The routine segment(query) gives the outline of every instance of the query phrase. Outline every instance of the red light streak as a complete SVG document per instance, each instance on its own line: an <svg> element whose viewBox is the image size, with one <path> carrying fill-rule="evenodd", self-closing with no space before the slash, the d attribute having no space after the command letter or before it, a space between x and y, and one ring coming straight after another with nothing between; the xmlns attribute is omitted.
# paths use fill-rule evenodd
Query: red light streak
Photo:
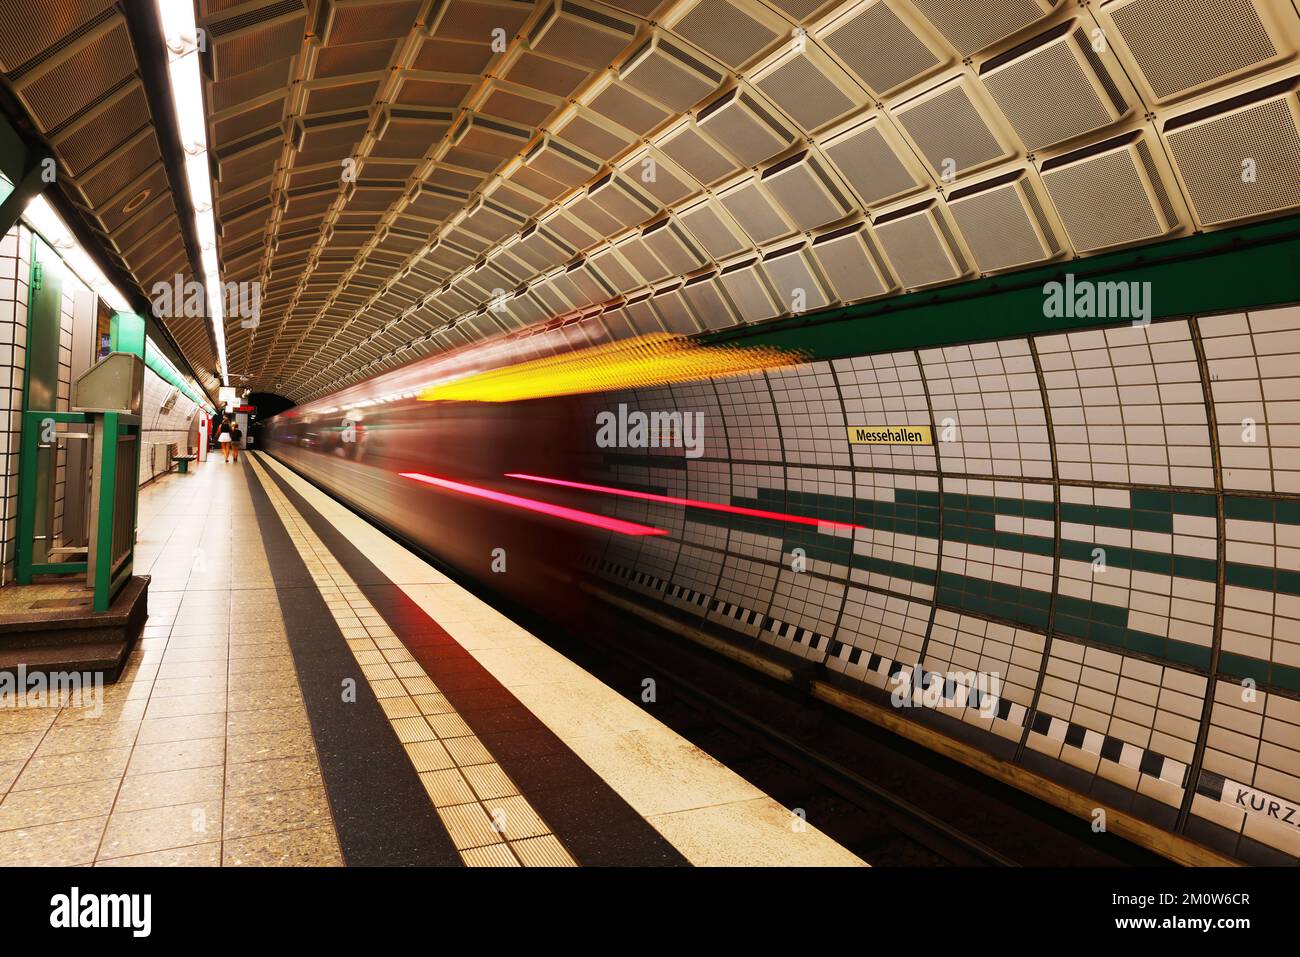
<svg viewBox="0 0 1300 957"><path fill-rule="evenodd" d="M703 501L678 497L531 475L523 473L506 473L506 477L528 481L643 500L735 514L813 526L843 529L854 529L864 527L854 524L733 505Z"/></svg>
<svg viewBox="0 0 1300 957"><path fill-rule="evenodd" d="M477 486L415 472L401 472L401 476L444 489L468 495L578 523L628 535L641 536L667 535L666 530L501 492Z"/></svg>

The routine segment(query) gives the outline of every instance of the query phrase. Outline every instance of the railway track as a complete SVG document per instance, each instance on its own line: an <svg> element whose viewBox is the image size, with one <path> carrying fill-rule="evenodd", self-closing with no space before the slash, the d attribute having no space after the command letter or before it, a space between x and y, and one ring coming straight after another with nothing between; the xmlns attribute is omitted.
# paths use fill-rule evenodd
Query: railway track
<svg viewBox="0 0 1300 957"><path fill-rule="evenodd" d="M1166 859L1112 835L1093 833L1088 823L808 696L796 689L668 633L612 606L580 629L534 619L526 623L535 634L790 809L802 809L804 818L875 866L1168 866ZM641 700L645 678L655 679L656 701L647 704ZM617 636L617 640L601 640L588 635Z"/></svg>
<svg viewBox="0 0 1300 957"><path fill-rule="evenodd" d="M848 767L809 748L796 737L700 688L697 684L634 653L625 653L628 661L657 676L657 687L667 687L669 696L663 707L654 709L657 718L743 776L791 810L791 827L805 821L815 824L873 865L973 865L1014 866L1016 862L982 841L968 835Z"/></svg>

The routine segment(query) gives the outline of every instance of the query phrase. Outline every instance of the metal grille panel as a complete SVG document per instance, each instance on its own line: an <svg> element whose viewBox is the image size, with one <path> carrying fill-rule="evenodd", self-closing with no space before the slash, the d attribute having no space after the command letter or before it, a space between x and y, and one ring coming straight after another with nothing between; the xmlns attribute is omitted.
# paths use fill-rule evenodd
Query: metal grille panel
<svg viewBox="0 0 1300 957"><path fill-rule="evenodd" d="M992 273L1049 259L1050 251L1038 236L1019 185L1012 183L955 201L949 205L954 219L981 272Z"/></svg>
<svg viewBox="0 0 1300 957"><path fill-rule="evenodd" d="M1138 171L1132 152L1128 150L1118 150L1043 172L1042 178L1074 248L1081 252L1089 252L1153 238L1165 232Z"/></svg>
<svg viewBox="0 0 1300 957"><path fill-rule="evenodd" d="M897 117L938 175L942 176L948 159L954 162L957 176L1008 155L962 85L955 84L947 89L900 110Z"/></svg>
<svg viewBox="0 0 1300 957"><path fill-rule="evenodd" d="M918 288L955 279L962 273L952 262L953 254L936 228L932 212L923 211L876 226L876 232L893 267L906 288Z"/></svg>
<svg viewBox="0 0 1300 957"><path fill-rule="evenodd" d="M1064 37L988 75L980 78L1028 150L1037 150L1102 128L1115 120Z"/></svg>
<svg viewBox="0 0 1300 957"><path fill-rule="evenodd" d="M1241 72L1273 58L1277 52L1252 0L1132 0L1106 8L1156 96L1165 99L1199 87L1214 80Z"/></svg>
<svg viewBox="0 0 1300 957"><path fill-rule="evenodd" d="M1060 0L1003 0L997 3L989 3L984 0L911 0L917 7L961 55L965 56L978 51L1042 19L1058 4Z"/></svg>
<svg viewBox="0 0 1300 957"><path fill-rule="evenodd" d="M777 40L777 34L739 7L725 0L700 0L674 27L675 32L733 69L738 68Z"/></svg>
<svg viewBox="0 0 1300 957"><path fill-rule="evenodd" d="M887 2L881 0L836 27L825 36L825 44L877 95L884 95L939 65L940 61L929 47L900 19Z"/></svg>
<svg viewBox="0 0 1300 957"><path fill-rule="evenodd" d="M758 86L806 131L818 129L852 110L855 104L822 70L805 56L794 56L758 81Z"/></svg>
<svg viewBox="0 0 1300 957"><path fill-rule="evenodd" d="M1167 137L1199 218L1207 225L1217 225L1245 218L1273 213L1300 206L1300 135L1292 105L1294 94L1285 100L1279 98L1169 133ZM1248 178L1243 163L1254 163L1254 176Z"/></svg>

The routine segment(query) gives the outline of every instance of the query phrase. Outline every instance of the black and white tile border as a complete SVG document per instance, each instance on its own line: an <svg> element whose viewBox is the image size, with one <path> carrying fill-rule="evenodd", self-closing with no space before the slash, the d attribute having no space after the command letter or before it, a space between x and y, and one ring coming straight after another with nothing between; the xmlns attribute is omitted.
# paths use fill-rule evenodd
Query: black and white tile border
<svg viewBox="0 0 1300 957"><path fill-rule="evenodd" d="M825 636L793 624L788 624L771 617L767 617L764 622L764 630L798 645L804 645L814 650L821 650L823 646L830 648L833 644L832 640Z"/></svg>
<svg viewBox="0 0 1300 957"><path fill-rule="evenodd" d="M914 681L915 666L877 655L766 615L607 560L587 563L603 574L714 613L718 622L740 628L761 625L760 638L773 644L780 640L815 651L826 647L826 654L857 667L867 655L866 671L882 676L892 683L913 682L913 697L924 701L923 693L940 681L939 696L949 706L959 703L964 690L966 707L981 709L982 693L938 672L921 672ZM1187 764L1039 711L1031 716L1026 706L1000 696L994 711L996 719L1022 728L1029 721L1031 732L1182 788L1186 786Z"/></svg>
<svg viewBox="0 0 1300 957"><path fill-rule="evenodd" d="M1187 765L1148 749L1141 748L1110 735L1106 735L1039 711L1034 716L1030 731L1036 734L1067 745L1180 787L1186 787Z"/></svg>
<svg viewBox="0 0 1300 957"><path fill-rule="evenodd" d="M668 590L668 596L684 603L697 606L702 609L707 609L709 601L709 596L701 592L696 591L674 583Z"/></svg>

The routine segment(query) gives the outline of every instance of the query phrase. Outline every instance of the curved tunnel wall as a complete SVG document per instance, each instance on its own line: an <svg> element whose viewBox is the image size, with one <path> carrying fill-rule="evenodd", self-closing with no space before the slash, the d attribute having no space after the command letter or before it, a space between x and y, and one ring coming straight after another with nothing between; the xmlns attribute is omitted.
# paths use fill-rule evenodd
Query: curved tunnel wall
<svg viewBox="0 0 1300 957"><path fill-rule="evenodd" d="M680 448L604 449L599 467L609 484L860 525L839 531L617 498L616 515L670 529L664 538L611 537L595 563L605 577L749 640L819 663L865 698L893 692L919 664L918 685L943 675L943 693L927 707L899 709L907 719L934 722L987 751L1159 825L1250 861L1289 861L1300 856L1300 451L1300 306L821 361L757 376L601 396L594 408L702 412L705 425L703 455L689 459ZM925 426L934 430L932 446L850 445L847 428L861 425ZM998 675L995 712L964 689L972 674Z"/></svg>
<svg viewBox="0 0 1300 957"><path fill-rule="evenodd" d="M196 416L200 408L184 391L175 396L170 407L165 412L163 406L177 387L162 378L151 368L146 368L143 403L143 438L139 479L142 484L165 472L171 464L167 456L167 447L174 445L177 456L187 454L196 441Z"/></svg>

